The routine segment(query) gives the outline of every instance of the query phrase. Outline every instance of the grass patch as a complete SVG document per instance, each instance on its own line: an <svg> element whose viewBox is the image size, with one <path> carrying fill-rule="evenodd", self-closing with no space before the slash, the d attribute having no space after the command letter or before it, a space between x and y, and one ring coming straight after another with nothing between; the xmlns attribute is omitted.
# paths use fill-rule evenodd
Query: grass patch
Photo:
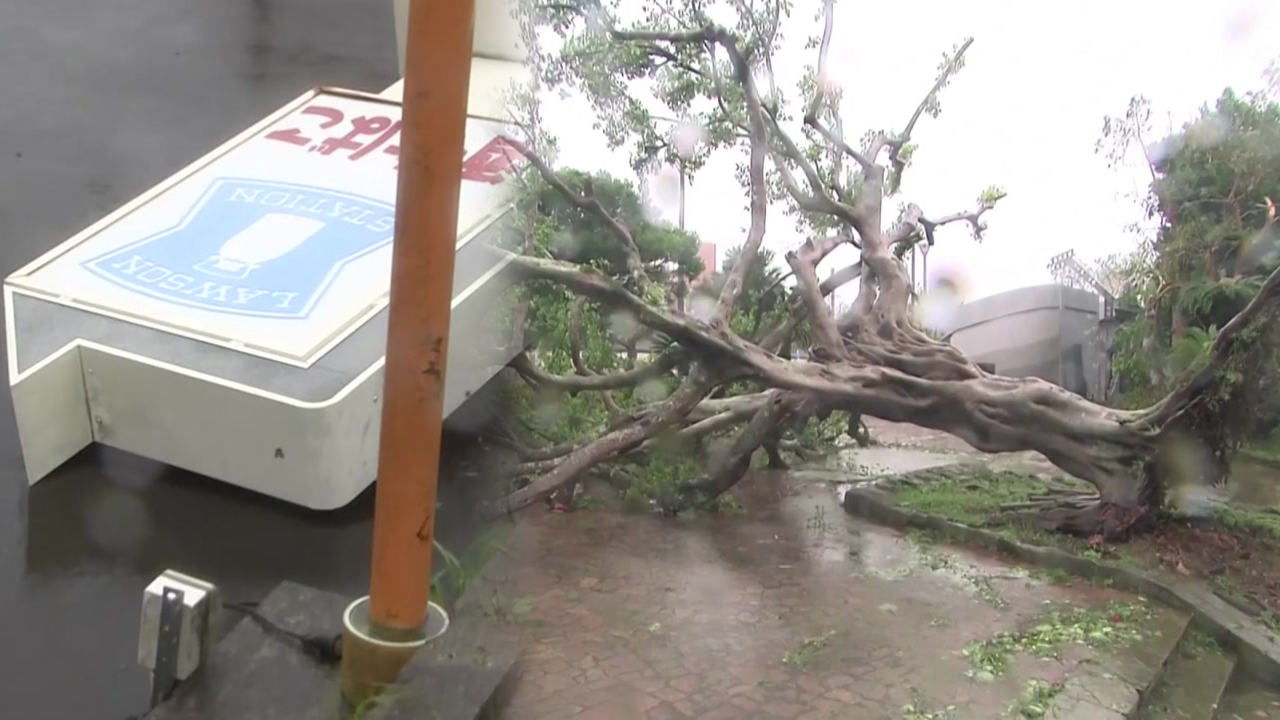
<svg viewBox="0 0 1280 720"><path fill-rule="evenodd" d="M1237 506L1223 505L1217 510L1216 521L1225 528L1232 530L1266 536L1271 540L1280 541L1280 514L1245 509Z"/></svg>
<svg viewBox="0 0 1280 720"><path fill-rule="evenodd" d="M1015 717L1020 718L1036 719L1045 717L1054 700L1061 692L1064 686L1060 683L1052 683L1038 679L1028 681L1021 695L1009 708L1009 713Z"/></svg>
<svg viewBox="0 0 1280 720"><path fill-rule="evenodd" d="M1050 613L1030 630L1016 633L1001 633L987 640L971 644L963 650L971 665L969 676L980 681L990 681L1008 670L1012 658L1020 653L1046 658L1056 658L1060 649L1068 645L1077 644L1095 648L1136 641L1144 638L1139 624L1151 617L1151 612L1143 600L1129 603L1114 602L1101 609L1074 608Z"/></svg>
<svg viewBox="0 0 1280 720"><path fill-rule="evenodd" d="M1073 576L1066 571L1060 568L1039 568L1033 571L1033 576L1042 581L1047 583L1059 585L1070 584L1073 580Z"/></svg>
<svg viewBox="0 0 1280 720"><path fill-rule="evenodd" d="M1039 547L1053 547L1069 553L1099 561L1108 560L1130 562L1123 554L1105 558L1101 552L1091 547L1085 539L1041 529L1026 520L1011 516L1001 510L1002 506L1026 502L1050 489L1050 483L1033 474L971 466L951 466L923 471L909 475L912 480L888 487L901 507L968 526L987 529L1011 541ZM1053 481L1056 487L1067 487L1088 493L1089 487L1081 482L1067 478Z"/></svg>
<svg viewBox="0 0 1280 720"><path fill-rule="evenodd" d="M799 647L786 653L783 658L783 663L791 667L799 669L806 667L820 651L828 645L835 632L830 631L821 636L804 640Z"/></svg>
<svg viewBox="0 0 1280 720"><path fill-rule="evenodd" d="M926 513L971 526L985 526L999 514L1001 506L1012 503L1026 502L1034 495L1042 493L1047 489L1046 483L1033 475L975 467L953 466L914 474L921 482L905 484L895 489L895 497L902 506L922 513Z"/></svg>
<svg viewBox="0 0 1280 720"><path fill-rule="evenodd" d="M892 490L897 503L904 508L938 517L968 526L992 529L1010 540L1033 545L1055 547L1078 554L1088 548L1087 543L1081 539L1042 530L1030 524L1010 518L1001 510L1002 506L1027 502L1034 496L1042 494L1051 488L1046 481L1033 474L971 466L953 466L922 471L911 476L915 482L904 483ZM1087 486L1080 485L1081 491L1087 491Z"/></svg>

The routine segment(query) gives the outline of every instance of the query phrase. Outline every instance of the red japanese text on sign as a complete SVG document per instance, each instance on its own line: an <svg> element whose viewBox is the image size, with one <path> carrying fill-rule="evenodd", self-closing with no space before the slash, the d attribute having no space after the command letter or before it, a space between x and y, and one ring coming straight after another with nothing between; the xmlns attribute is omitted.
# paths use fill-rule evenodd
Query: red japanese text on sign
<svg viewBox="0 0 1280 720"><path fill-rule="evenodd" d="M331 136L318 140L303 134L300 128L283 128L265 133L265 139L305 148L326 157L345 150L347 160L358 160L381 148L384 154L399 157L399 145L390 142L402 129L401 121L383 116L358 116L348 122L349 130L342 136ZM490 140L476 152L463 161L463 179L495 185L502 182L504 174L510 171L518 158L518 150L501 135ZM318 116L324 119L317 126L322 130L330 130L347 119L340 109L313 104L300 110L300 115Z"/></svg>
<svg viewBox="0 0 1280 720"><path fill-rule="evenodd" d="M383 145L400 131L401 123L388 117L378 116L363 116L352 119L351 123L352 129L343 137L329 137L317 146L317 151L324 155L329 155L340 149L353 151L348 156L348 160L358 160ZM358 142L357 137L377 136L366 142Z"/></svg>
<svg viewBox="0 0 1280 720"><path fill-rule="evenodd" d="M326 122L319 123L320 129L329 129L342 122L345 116L341 110L323 106L313 105L302 109L299 114L308 115L316 115L326 118ZM286 142L298 146L307 146L312 140L302 135L298 128L286 128L266 133L266 139Z"/></svg>
<svg viewBox="0 0 1280 720"><path fill-rule="evenodd" d="M514 147L501 136L497 136L492 139L478 151L464 161L462 174L464 179L491 184L499 184L503 179L503 174L511 169L516 151Z"/></svg>

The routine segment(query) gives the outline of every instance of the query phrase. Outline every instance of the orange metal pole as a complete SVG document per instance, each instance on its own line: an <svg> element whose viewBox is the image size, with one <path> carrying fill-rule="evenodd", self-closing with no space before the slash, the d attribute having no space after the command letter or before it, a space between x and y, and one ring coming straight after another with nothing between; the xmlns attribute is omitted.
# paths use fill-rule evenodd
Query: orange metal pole
<svg viewBox="0 0 1280 720"><path fill-rule="evenodd" d="M377 483L369 597L356 601L345 611L341 690L348 702L359 703L393 683L426 637L451 303L475 9L473 0L411 0L408 19L399 170Z"/></svg>
<svg viewBox="0 0 1280 720"><path fill-rule="evenodd" d="M449 348L449 321L453 292L453 261L466 134L467 91L471 84L471 44L475 23L475 0L411 0L407 34L398 185L396 195L396 242L393 247L387 331L387 360L383 372L383 421L378 452L378 486L374 508L374 547L368 597L352 603L343 616L342 691L348 702L359 703L393 683L426 639L435 517L435 494L440 466L440 435L444 422L444 367Z"/></svg>
<svg viewBox="0 0 1280 720"><path fill-rule="evenodd" d="M394 632L413 632L425 624L429 594L455 250L474 24L474 0L411 0L407 34L402 131L390 299L368 619L374 628Z"/></svg>

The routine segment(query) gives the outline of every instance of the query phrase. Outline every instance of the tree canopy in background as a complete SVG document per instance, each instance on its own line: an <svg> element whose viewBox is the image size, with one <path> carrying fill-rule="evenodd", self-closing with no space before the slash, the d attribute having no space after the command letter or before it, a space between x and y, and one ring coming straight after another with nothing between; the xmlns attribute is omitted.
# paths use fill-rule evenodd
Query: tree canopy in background
<svg viewBox="0 0 1280 720"><path fill-rule="evenodd" d="M1098 274L1113 285L1121 302L1142 308L1142 315L1118 332L1114 367L1123 403L1134 406L1155 400L1180 378L1203 362L1219 330L1247 305L1280 262L1275 234L1261 232L1268 224L1269 202L1280 201L1280 107L1267 93L1238 94L1228 89L1214 104L1205 106L1179 130L1157 141L1152 136L1149 102L1135 97L1125 118L1107 118L1100 147L1115 161L1134 144L1142 149L1151 179L1142 205L1153 228L1134 251L1103 259ZM1244 441L1266 437L1280 420L1280 347L1272 332L1236 353L1236 372L1253 380L1230 394L1233 408L1228 451Z"/></svg>

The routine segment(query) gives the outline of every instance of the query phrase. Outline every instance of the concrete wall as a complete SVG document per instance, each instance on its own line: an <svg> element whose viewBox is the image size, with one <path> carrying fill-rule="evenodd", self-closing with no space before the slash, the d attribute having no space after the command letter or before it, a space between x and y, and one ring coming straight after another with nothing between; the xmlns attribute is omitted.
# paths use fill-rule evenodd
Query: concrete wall
<svg viewBox="0 0 1280 720"><path fill-rule="evenodd" d="M1099 297L1091 292L1058 285L1044 285L1017 289L962 305L950 336L951 342L975 361L993 364L997 373L1015 377L1039 377L1090 398L1100 400L1105 396L1109 377L1106 355L1106 333L1099 329Z"/></svg>

